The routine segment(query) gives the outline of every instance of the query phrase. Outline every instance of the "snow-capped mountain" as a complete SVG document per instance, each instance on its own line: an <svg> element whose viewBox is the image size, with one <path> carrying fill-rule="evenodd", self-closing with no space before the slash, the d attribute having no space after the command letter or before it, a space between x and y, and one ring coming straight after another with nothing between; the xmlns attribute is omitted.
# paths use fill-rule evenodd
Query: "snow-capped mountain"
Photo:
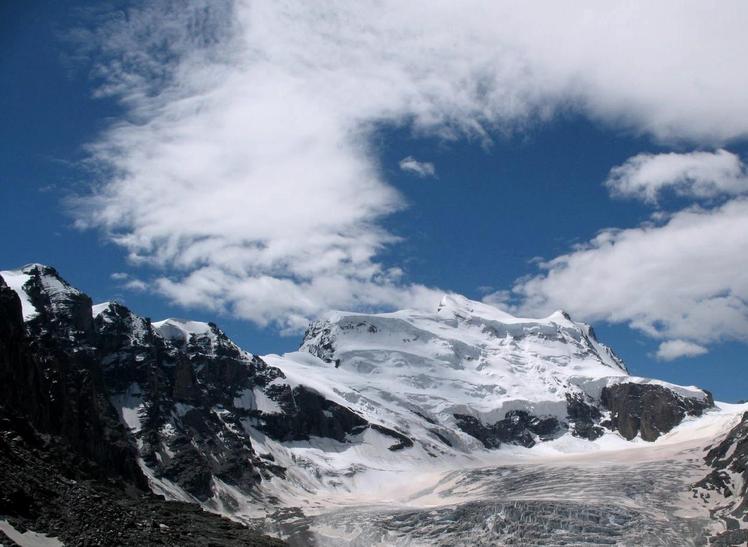
<svg viewBox="0 0 748 547"><path fill-rule="evenodd" d="M622 384L638 384L638 390L652 391L657 386L681 401L688 414L711 405L708 394L697 388L686 388L629 376L622 361L607 347L599 342L589 325L574 322L562 310L542 319L517 318L483 303L452 295L444 297L435 314L409 311L372 315L338 313L309 327L299 352L308 352L319 359L307 359L298 354L287 355L285 360L268 357L268 361L292 376L324 379L317 389L329 396L348 392L347 402L364 413L377 413L392 426L418 438L434 437L454 449L471 451L481 444L495 449L504 441L531 447L537 440L555 438L566 432L592 440L604 433L597 425L604 412L612 410ZM650 441L677 423L643 424L620 432L631 439L640 433ZM612 430L623 426L615 415L607 423Z"/></svg>
<svg viewBox="0 0 748 547"><path fill-rule="evenodd" d="M33 388L63 403L70 394L58 388L74 372L97 378L99 402L88 411L120 422L116 426L97 420L83 434L65 421L53 431L78 440L84 455L103 465L120 453L119 471L168 498L195 503L247 523L260 523L283 536L310 539L294 528L295 510L307 515L321 514L331 505L377 503L402 481L409 481L413 499L423 499L412 487L449 470L478 468L507 461L536 461L540 456L596 453L666 443L686 425L723 415L705 390L631 376L612 350L597 340L591 326L574 321L561 310L543 319L517 318L493 307L455 295L446 296L432 314L408 310L381 314L335 313L310 325L297 352L259 357L239 348L215 324L176 319L151 322L118 303L92 304L89 298L65 282L53 268L32 264L21 270L0 272L1 276L20 299L26 333L40 354L64 356L66 375L45 370ZM90 444L92 430L112 440L117 452Z"/></svg>

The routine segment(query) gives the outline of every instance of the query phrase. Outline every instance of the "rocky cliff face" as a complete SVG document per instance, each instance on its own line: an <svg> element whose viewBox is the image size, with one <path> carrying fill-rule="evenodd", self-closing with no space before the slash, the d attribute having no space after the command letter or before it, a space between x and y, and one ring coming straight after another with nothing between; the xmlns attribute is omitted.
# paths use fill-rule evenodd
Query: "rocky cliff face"
<svg viewBox="0 0 748 547"><path fill-rule="evenodd" d="M53 537L67 545L129 545L164 544L201 545L214 540L226 545L281 545L279 541L264 537L243 526L201 511L195 506L170 502L149 492L146 478L137 462L137 448L109 400L109 388L104 383L90 309L90 301L77 292L48 294L37 290L49 276L65 284L52 269L34 266L27 269L29 292L38 312L24 326L22 301L0 276L0 516L17 530L31 529ZM11 545L10 541L0 531L0 542Z"/></svg>
<svg viewBox="0 0 748 547"><path fill-rule="evenodd" d="M89 299L76 291L66 294L44 292L42 281L45 277L59 278L53 269L33 265L29 270L29 295L39 313L24 325L20 298L4 282L0 285L1 329L0 397L6 411L28 418L32 426L41 432L60 436L80 454L98 464L97 468L130 481L142 489L149 487L136 461L137 453L109 400L96 350L91 344L94 336Z"/></svg>
<svg viewBox="0 0 748 547"><path fill-rule="evenodd" d="M121 305L114 303L96 307L94 327L102 357L102 373L110 390L112 402L135 439L145 468L155 479L166 479L197 500L206 501L212 494L212 481L216 478L250 490L260 479L260 473L274 467L264 465L253 449L249 439L240 434L244 408L235 408L234 401L241 399L243 393L271 380L272 373L262 361L248 356L231 343L215 325L201 325L198 333L189 332L181 322L173 321L153 325Z"/></svg>
<svg viewBox="0 0 748 547"><path fill-rule="evenodd" d="M645 440L654 441L662 434L669 431L687 416L701 416L706 409L713 407L714 403L711 394L707 392L705 398L698 398L683 396L661 385L647 385L632 383L619 383L602 389L601 402L604 408L610 411L611 417L607 425L629 440L639 435Z"/></svg>
<svg viewBox="0 0 748 547"><path fill-rule="evenodd" d="M693 489L694 495L699 497L712 507L712 515L724 523L725 530L711 538L711 545L745 545L748 541L748 411L722 440L708 450L705 460L712 470L706 477L694 484Z"/></svg>

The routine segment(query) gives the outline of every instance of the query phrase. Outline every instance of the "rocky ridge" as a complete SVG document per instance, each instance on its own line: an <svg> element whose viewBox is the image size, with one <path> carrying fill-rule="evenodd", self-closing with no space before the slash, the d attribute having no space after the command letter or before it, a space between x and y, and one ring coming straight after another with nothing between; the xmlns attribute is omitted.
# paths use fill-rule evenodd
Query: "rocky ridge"
<svg viewBox="0 0 748 547"><path fill-rule="evenodd" d="M229 520L203 511L196 505L180 504L150 492L146 478L137 462L137 447L108 399L109 389L105 384L94 342L91 317L86 311L90 304L82 294L72 291L65 295L36 290L44 280L40 276L58 276L54 270L33 266L29 270L29 291L37 304L37 313L24 325L21 299L0 277L0 385L2 390L0 419L0 518L20 533L29 529L43 533L66 545L203 545L211 541L227 545L278 545L282 543Z"/></svg>

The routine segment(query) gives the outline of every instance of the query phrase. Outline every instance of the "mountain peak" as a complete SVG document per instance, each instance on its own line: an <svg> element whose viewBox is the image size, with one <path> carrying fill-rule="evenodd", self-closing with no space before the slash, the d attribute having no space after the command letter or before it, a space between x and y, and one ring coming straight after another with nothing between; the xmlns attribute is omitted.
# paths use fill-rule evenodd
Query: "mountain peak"
<svg viewBox="0 0 748 547"><path fill-rule="evenodd" d="M516 316L493 305L473 300L459 294L451 293L443 297L437 309L437 315L465 319L470 318L479 319L506 324L528 324L532 323L545 324L555 323L563 326L574 327L580 326L571 319L570 315L565 310L557 310L543 318L529 318Z"/></svg>
<svg viewBox="0 0 748 547"><path fill-rule="evenodd" d="M336 378L344 374L360 393L375 390L388 393L388 397L401 399L401 405L407 407L418 405L437 421L447 423L457 414L469 414L488 422L503 418L508 411L515 410L564 414L568 396L586 396L609 382L617 382L628 376L626 368L610 349L597 341L587 325L573 322L562 310L542 319L518 318L485 303L473 301L463 296L451 294L443 298L436 313L424 313L407 310L378 314L337 314L326 321L317 322L308 328L301 350L336 366L330 372L329 382L334 385Z"/></svg>
<svg viewBox="0 0 748 547"><path fill-rule="evenodd" d="M214 335L214 328L208 323L177 318L167 318L167 319L153 323L154 329L164 338L175 341L188 341L192 335L201 336L210 335Z"/></svg>
<svg viewBox="0 0 748 547"><path fill-rule="evenodd" d="M38 263L29 263L22 267L20 271L27 274L50 275L57 277L60 277L57 271L54 267Z"/></svg>
<svg viewBox="0 0 748 547"><path fill-rule="evenodd" d="M92 306L92 313L94 317L98 316L111 308L112 302L109 301L97 304Z"/></svg>
<svg viewBox="0 0 748 547"><path fill-rule="evenodd" d="M31 263L17 270L0 271L0 275L4 278L9 287L15 291L21 300L24 321L29 321L37 317L42 309L52 313L56 313L81 297L82 293L71 285L61 277L55 268L39 263Z"/></svg>
<svg viewBox="0 0 748 547"><path fill-rule="evenodd" d="M444 296L441 301L437 309L437 313L441 315L452 315L456 317L480 317L497 321L513 323L518 322L518 318L494 306L481 302L472 300L458 294L452 293Z"/></svg>

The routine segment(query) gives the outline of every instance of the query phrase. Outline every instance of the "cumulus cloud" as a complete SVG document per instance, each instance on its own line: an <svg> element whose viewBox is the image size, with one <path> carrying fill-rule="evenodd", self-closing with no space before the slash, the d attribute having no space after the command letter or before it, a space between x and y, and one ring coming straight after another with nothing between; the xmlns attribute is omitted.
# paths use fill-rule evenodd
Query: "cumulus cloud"
<svg viewBox="0 0 748 547"><path fill-rule="evenodd" d="M683 357L693 357L705 354L708 352L707 348L697 344L683 340L672 340L661 343L656 353L656 356L659 360L668 361Z"/></svg>
<svg viewBox="0 0 748 547"><path fill-rule="evenodd" d="M672 190L678 195L696 198L710 198L748 193L748 173L739 156L725 150L721 149L714 152L671 153L653 154L639 154L612 169L605 184L614 196L634 198L655 204L659 195L666 190Z"/></svg>
<svg viewBox="0 0 748 547"><path fill-rule="evenodd" d="M718 10L700 3L602 4L598 2L522 4L510 2L281 2L156 2L104 20L85 42L96 45L98 95L118 98L127 111L89 149L104 178L92 194L80 200L76 210L80 226L100 228L128 251L132 261L162 268L163 274L148 283L178 303L211 307L263 324L274 321L293 329L323 309L389 306L431 307L438 299L437 291L409 282L398 268L384 265L378 256L396 240L382 228L381 219L402 207L402 198L383 178L369 135L383 124L406 125L416 131L450 139L466 136L488 145L493 134L515 132L569 110L664 140L698 140L719 143L748 134L748 71L744 62L746 3L732 2Z"/></svg>
<svg viewBox="0 0 748 547"><path fill-rule="evenodd" d="M513 291L523 300L521 308L529 313L544 313L560 307L581 318L627 324L655 338L684 340L700 344L724 340L748 340L748 277L745 272L745 258L748 254L748 200L739 198L713 209L694 208L674 213L661 224L648 224L625 230L604 230L588 243L541 265L544 273L519 281Z"/></svg>
<svg viewBox="0 0 748 547"><path fill-rule="evenodd" d="M400 169L406 172L415 174L422 178L435 176L436 172L433 163L427 162L421 162L410 156L400 159L399 165Z"/></svg>

